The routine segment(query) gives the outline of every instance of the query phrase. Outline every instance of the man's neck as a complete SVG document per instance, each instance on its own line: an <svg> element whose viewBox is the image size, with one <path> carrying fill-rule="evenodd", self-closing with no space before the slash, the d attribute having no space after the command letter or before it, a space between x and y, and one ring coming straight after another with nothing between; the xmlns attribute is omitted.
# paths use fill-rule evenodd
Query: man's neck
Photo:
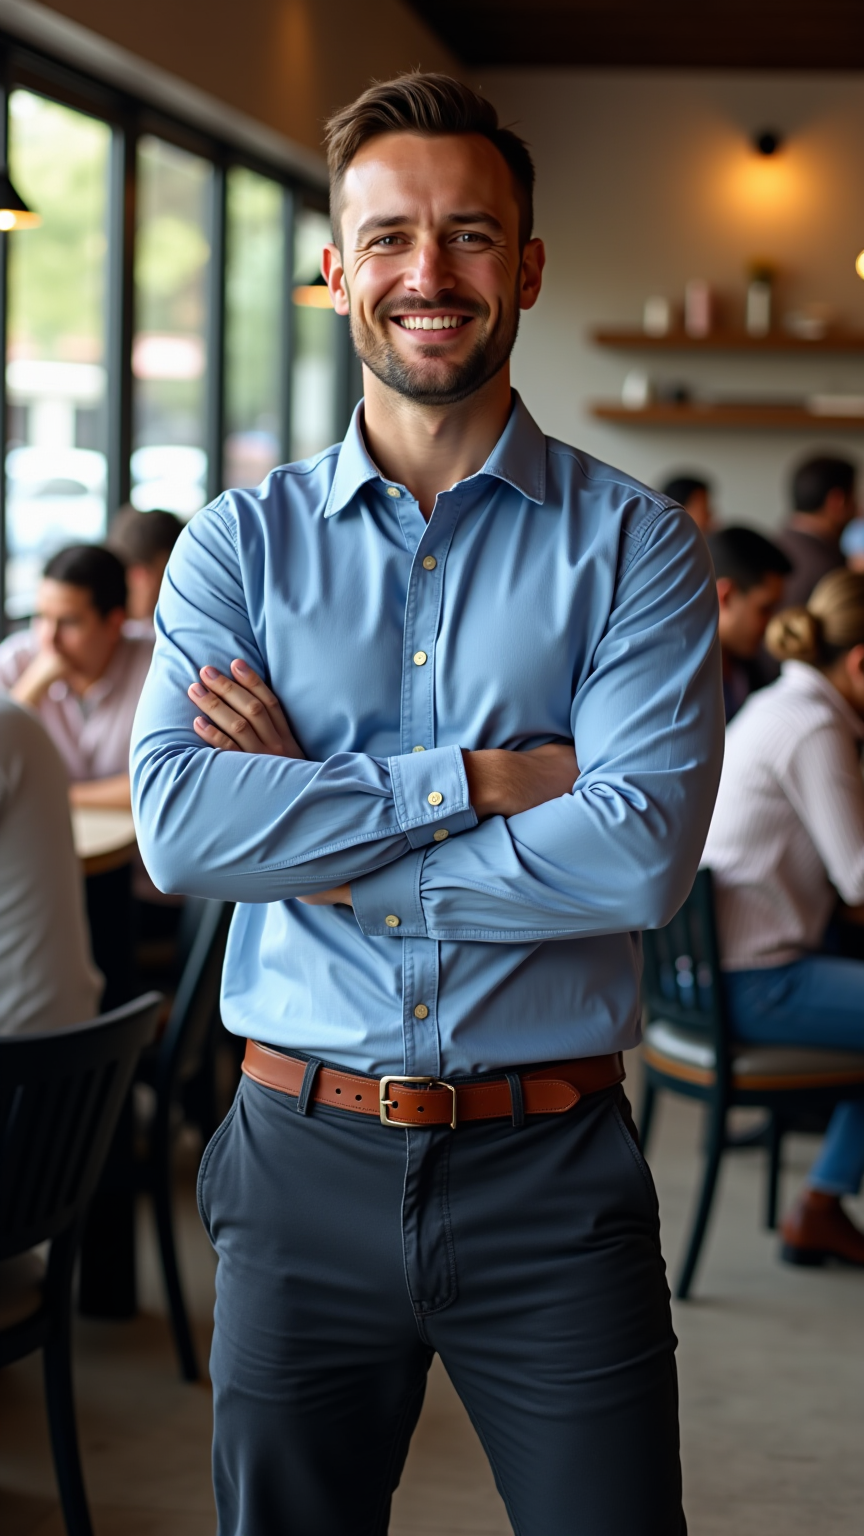
<svg viewBox="0 0 864 1536"><path fill-rule="evenodd" d="M430 517L438 494L480 470L505 428L511 409L509 367L505 367L481 389L454 406L430 406L411 401L382 383L364 367L364 435L370 456L385 477L404 485L416 497L425 519Z"/></svg>
<svg viewBox="0 0 864 1536"><path fill-rule="evenodd" d="M837 546L839 539L839 534L837 528L832 519L825 517L819 513L813 513L793 512L789 524L792 530L808 535L830 545Z"/></svg>

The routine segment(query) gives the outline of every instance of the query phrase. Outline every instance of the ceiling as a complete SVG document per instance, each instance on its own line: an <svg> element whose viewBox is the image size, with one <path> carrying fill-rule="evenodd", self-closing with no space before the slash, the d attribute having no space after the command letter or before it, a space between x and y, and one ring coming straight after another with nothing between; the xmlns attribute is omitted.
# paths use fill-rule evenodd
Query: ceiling
<svg viewBox="0 0 864 1536"><path fill-rule="evenodd" d="M683 67L830 70L864 68L864 0L712 0L407 0L462 61L472 65L530 66Z"/></svg>

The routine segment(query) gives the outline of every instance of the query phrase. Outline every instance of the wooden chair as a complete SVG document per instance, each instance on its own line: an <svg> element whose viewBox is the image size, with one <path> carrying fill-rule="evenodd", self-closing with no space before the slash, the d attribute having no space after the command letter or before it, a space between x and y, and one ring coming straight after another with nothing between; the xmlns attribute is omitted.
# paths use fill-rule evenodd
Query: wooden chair
<svg viewBox="0 0 864 1536"><path fill-rule="evenodd" d="M197 1079L206 1078L208 1066L212 1068L212 1042L221 1025L219 1002L222 969L232 906L228 903L191 897L187 902L180 939L185 961L165 1028L155 1046L141 1058L136 1078L152 1087L155 1097L153 1117L142 1127L142 1144L138 1166L138 1183L153 1199L164 1279L175 1343L183 1377L190 1382L199 1379L200 1373L179 1272L173 1221L172 1150L177 1123L181 1120L184 1088ZM202 1128L206 1139L215 1126L205 1123Z"/></svg>
<svg viewBox="0 0 864 1536"><path fill-rule="evenodd" d="M161 1000L159 993L151 993L93 1021L54 1033L0 1037L0 1367L42 1348L51 1447L68 1536L93 1536L79 1457L71 1368L71 1294L73 1267L87 1204L94 1191L141 1050L154 1036ZM47 1263L35 1249L50 1241Z"/></svg>
<svg viewBox="0 0 864 1536"><path fill-rule="evenodd" d="M783 1127L803 1114L825 1113L842 1100L864 1096L864 1053L796 1047L744 1045L732 1039L720 969L711 872L702 868L682 909L664 929L645 933L643 998L648 1018L643 1049L645 1084L639 1126L643 1148L649 1138L658 1091L663 1090L698 1099L706 1105L707 1127L702 1187L675 1295L682 1300L689 1295L710 1214L718 1174L724 1151L735 1144L727 1129L728 1112L733 1106L762 1107L770 1112L766 1226L775 1227Z"/></svg>

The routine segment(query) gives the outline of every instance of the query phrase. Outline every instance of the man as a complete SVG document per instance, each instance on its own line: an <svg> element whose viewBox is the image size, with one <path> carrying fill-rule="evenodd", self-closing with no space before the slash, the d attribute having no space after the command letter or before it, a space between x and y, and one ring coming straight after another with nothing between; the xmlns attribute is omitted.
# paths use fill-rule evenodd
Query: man
<svg viewBox="0 0 864 1536"><path fill-rule="evenodd" d="M0 685L16 703L36 710L64 760L71 783L70 799L74 805L124 808L130 805L128 758L133 717L152 655L152 640L123 634L127 617L125 574L116 555L98 546L82 545L63 549L47 563L38 592L36 618L31 629L11 636L0 645Z"/></svg>
<svg viewBox="0 0 864 1536"><path fill-rule="evenodd" d="M156 509L145 512L127 504L117 512L111 521L106 546L116 554L125 567L128 599L127 606L129 621L126 626L126 634L141 634L153 639L152 620L167 562L184 524L172 512Z"/></svg>
<svg viewBox="0 0 864 1536"><path fill-rule="evenodd" d="M703 534L707 535L715 525L715 514L711 499L711 491L708 482L698 477L690 475L682 475L671 479L663 486L663 494L683 507Z"/></svg>
<svg viewBox="0 0 864 1536"><path fill-rule="evenodd" d="M840 542L843 530L857 514L855 465L844 459L819 455L805 462L795 471L792 481L792 503L794 508L787 526L777 537L777 543L792 563L793 570L786 582L784 600L787 606L805 605L815 587L825 574L844 565Z"/></svg>
<svg viewBox="0 0 864 1536"><path fill-rule="evenodd" d="M56 1029L92 1018L98 1011L103 980L92 961L83 900L81 869L73 844L64 763L40 722L28 711L0 696L0 998L0 1035Z"/></svg>
<svg viewBox="0 0 864 1536"><path fill-rule="evenodd" d="M172 555L157 611L157 647L133 735L134 802L144 855L158 885L238 900L225 968L223 1014L230 1029L251 1037L240 1095L202 1163L199 1200L220 1260L214 1349L214 1475L221 1536L382 1533L436 1349L479 1429L515 1527L526 1536L683 1532L672 1332L653 1189L634 1138L616 1054L639 1039L639 928L667 921L689 889L713 806L723 738L714 584L706 551L691 522L661 496L541 433L510 386L509 361L520 315L539 297L544 249L531 235L533 170L526 146L498 124L490 103L447 76L411 75L374 86L328 125L333 231L321 268L364 365L364 398L342 445L273 473L259 491L230 492L191 521Z"/></svg>
<svg viewBox="0 0 864 1536"><path fill-rule="evenodd" d="M707 541L715 572L719 609L718 629L722 660L724 706L727 725L735 715L750 692L760 685L755 665L769 621L783 598L784 578L792 571L791 563L777 546L754 530L744 527L729 527L710 534Z"/></svg>

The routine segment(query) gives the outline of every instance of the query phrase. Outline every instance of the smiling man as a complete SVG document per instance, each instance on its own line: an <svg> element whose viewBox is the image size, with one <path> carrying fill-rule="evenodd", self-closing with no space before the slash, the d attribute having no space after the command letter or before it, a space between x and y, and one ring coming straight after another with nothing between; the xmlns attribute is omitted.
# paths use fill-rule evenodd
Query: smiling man
<svg viewBox="0 0 864 1536"><path fill-rule="evenodd" d="M157 649L135 728L134 799L143 852L162 887L237 901L223 980L223 1019L249 1042L239 1095L202 1161L198 1200L219 1259L213 1355L215 1483L221 1536L381 1536L435 1353L439 1353L481 1436L514 1527L524 1536L681 1536L682 1516L674 1348L655 1197L623 1094L621 1052L639 1041L640 929L666 922L689 890L710 818L722 752L723 722L712 566L693 522L665 498L541 432L510 385L509 360L520 317L538 298L545 253L532 234L533 167L527 149L480 96L448 77L412 75L374 86L329 123L333 236L322 269L363 363L364 396L342 445L273 472L257 492L228 492L190 523L172 554L157 613Z"/></svg>

